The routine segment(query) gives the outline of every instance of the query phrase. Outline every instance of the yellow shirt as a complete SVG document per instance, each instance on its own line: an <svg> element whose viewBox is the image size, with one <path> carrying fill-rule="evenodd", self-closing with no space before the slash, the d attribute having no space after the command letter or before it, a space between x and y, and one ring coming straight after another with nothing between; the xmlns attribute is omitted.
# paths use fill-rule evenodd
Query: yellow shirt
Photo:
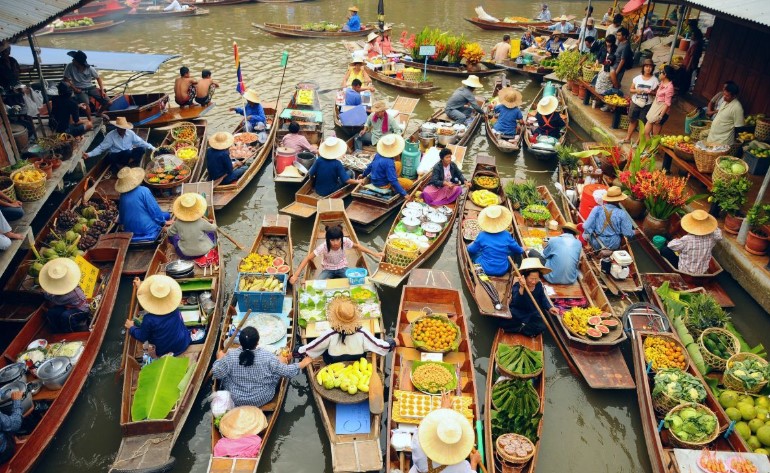
<svg viewBox="0 0 770 473"><path fill-rule="evenodd" d="M351 87L353 79L359 79L363 85L365 84L364 75L364 71L363 66L360 71L361 72L357 72L351 67L349 70L347 85Z"/></svg>

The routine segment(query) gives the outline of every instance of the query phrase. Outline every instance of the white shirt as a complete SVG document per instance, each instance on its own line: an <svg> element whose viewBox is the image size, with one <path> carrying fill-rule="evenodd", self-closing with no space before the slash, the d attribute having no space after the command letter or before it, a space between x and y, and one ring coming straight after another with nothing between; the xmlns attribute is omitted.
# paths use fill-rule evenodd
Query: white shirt
<svg viewBox="0 0 770 473"><path fill-rule="evenodd" d="M649 93L658 87L659 81L654 75L649 79L644 79L643 75L639 73L633 80L634 87L638 90L646 90L649 95L645 96L640 94L634 94L631 99L637 101L644 101L645 105L650 104L654 101L654 95Z"/></svg>
<svg viewBox="0 0 770 473"><path fill-rule="evenodd" d="M413 433L411 446L412 460L413 465L409 471L409 473L428 473L428 460L426 455L419 444L418 435ZM469 461L465 460L457 464L448 466L441 473L476 473L476 470L471 469ZM441 463L433 462L433 468L441 467Z"/></svg>
<svg viewBox="0 0 770 473"><path fill-rule="evenodd" d="M316 358L322 356L324 352L328 352L329 355L335 357L343 355L361 355L368 352L372 352L382 356L386 355L390 349L390 344L384 340L374 337L371 333L366 330L359 328L356 333L346 336L344 345L341 342L341 335L332 329L325 332L317 338L306 345L299 348L298 352L306 354L312 358Z"/></svg>
<svg viewBox="0 0 770 473"><path fill-rule="evenodd" d="M614 24L610 24L607 28L605 37L611 35L609 34L615 35L617 32L621 27L622 26L615 26Z"/></svg>

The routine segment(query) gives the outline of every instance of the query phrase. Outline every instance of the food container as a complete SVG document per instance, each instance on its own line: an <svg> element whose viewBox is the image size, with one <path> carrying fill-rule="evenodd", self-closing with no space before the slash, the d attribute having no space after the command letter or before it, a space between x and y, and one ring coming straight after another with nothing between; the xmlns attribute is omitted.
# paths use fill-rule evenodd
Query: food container
<svg viewBox="0 0 770 473"><path fill-rule="evenodd" d="M422 210L418 208L410 208L406 207L408 208L403 209L401 213L404 218L420 218L422 215Z"/></svg>
<svg viewBox="0 0 770 473"><path fill-rule="evenodd" d="M0 370L0 385L3 385L17 381L21 381L26 383L26 363L16 362L18 363L13 363L6 366Z"/></svg>
<svg viewBox="0 0 770 473"><path fill-rule="evenodd" d="M435 146L436 142L436 134L432 133L421 132L419 136L420 142L420 149L425 150Z"/></svg>
<svg viewBox="0 0 770 473"><path fill-rule="evenodd" d="M416 209L422 211L423 207L424 207L422 203L411 201L406 203L406 208L411 209Z"/></svg>
<svg viewBox="0 0 770 473"><path fill-rule="evenodd" d="M25 413L31 409L33 405L32 395L27 388L27 384L21 380L6 384L0 388L0 411L7 415L12 414L12 401L11 396L13 392L20 391L25 393L21 401L22 413Z"/></svg>
<svg viewBox="0 0 770 473"><path fill-rule="evenodd" d="M410 217L409 218L405 218L401 220L401 222L406 230L410 232L412 232L416 231L419 227L421 222L418 218Z"/></svg>
<svg viewBox="0 0 770 473"><path fill-rule="evenodd" d="M365 268L350 268L346 270L345 274L348 279L348 281L351 286L360 285L364 284L366 277L369 274Z"/></svg>
<svg viewBox="0 0 770 473"><path fill-rule="evenodd" d="M73 365L68 357L60 356L49 359L42 363L37 371L37 376L46 388L52 390L57 390L62 389L71 372Z"/></svg>
<svg viewBox="0 0 770 473"><path fill-rule="evenodd" d="M452 209L447 206L443 206L439 207L435 210L445 215L446 216L452 215L454 213L453 209Z"/></svg>
<svg viewBox="0 0 770 473"><path fill-rule="evenodd" d="M39 349L43 349L43 350L47 347L48 343L47 340L43 339L37 339L28 344L27 349L28 350Z"/></svg>
<svg viewBox="0 0 770 473"><path fill-rule="evenodd" d="M184 260L176 260L166 265L165 270L167 276L177 279L188 277L192 275L194 271L194 264L192 261Z"/></svg>
<svg viewBox="0 0 770 473"><path fill-rule="evenodd" d="M441 231L442 227L439 223L427 222L421 225L422 230L424 235L429 239L435 239Z"/></svg>
<svg viewBox="0 0 770 473"><path fill-rule="evenodd" d="M432 134L436 131L437 127L437 124L430 122L426 122L422 124L421 128L421 132L426 133Z"/></svg>
<svg viewBox="0 0 770 473"><path fill-rule="evenodd" d="M457 133L454 129L448 128L439 129L437 136L438 145L445 146L457 143L458 138Z"/></svg>
<svg viewBox="0 0 770 473"><path fill-rule="evenodd" d="M434 211L427 214L428 222L435 223L440 225L442 229L448 220L447 216L439 212Z"/></svg>

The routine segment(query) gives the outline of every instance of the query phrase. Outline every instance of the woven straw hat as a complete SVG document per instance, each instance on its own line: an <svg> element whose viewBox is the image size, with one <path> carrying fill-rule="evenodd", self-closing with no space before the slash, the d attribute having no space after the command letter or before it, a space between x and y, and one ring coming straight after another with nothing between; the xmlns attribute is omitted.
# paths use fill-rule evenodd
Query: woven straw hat
<svg viewBox="0 0 770 473"><path fill-rule="evenodd" d="M197 220L203 216L207 208L207 204L204 198L200 194L189 192L176 198L173 204L173 212L175 217L180 220L186 222L192 222Z"/></svg>
<svg viewBox="0 0 770 473"><path fill-rule="evenodd" d="M260 98L258 94L255 90L251 89L248 89L243 95L244 98L249 102L255 103L259 103L260 102Z"/></svg>
<svg viewBox="0 0 770 473"><path fill-rule="evenodd" d="M488 233L499 233L506 230L511 225L512 217L510 210L500 205L492 205L485 208L479 213L478 220L479 227L484 231Z"/></svg>
<svg viewBox="0 0 770 473"><path fill-rule="evenodd" d="M347 151L347 146L345 142L339 138L335 137L330 137L325 139L319 148L319 154L323 159L334 160L341 158Z"/></svg>
<svg viewBox="0 0 770 473"><path fill-rule="evenodd" d="M379 36L376 32L371 32L367 37L367 42L370 42L374 40Z"/></svg>
<svg viewBox="0 0 770 473"><path fill-rule="evenodd" d="M543 97L538 103L537 106L537 112L543 115L549 115L555 112L555 111L558 106L558 99L554 96Z"/></svg>
<svg viewBox="0 0 770 473"><path fill-rule="evenodd" d="M395 134L389 134L381 137L377 144L377 153L386 158L393 158L401 153L405 146L405 141L403 137Z"/></svg>
<svg viewBox="0 0 770 473"><path fill-rule="evenodd" d="M563 21L567 21L568 19L569 18L565 15L563 15L561 16L553 19L553 21L557 22L556 21L560 22Z"/></svg>
<svg viewBox="0 0 770 473"><path fill-rule="evenodd" d="M282 177L294 177L299 178L303 177L303 174L299 171L297 167L293 165L289 165L285 167L283 171L279 174L278 175Z"/></svg>
<svg viewBox="0 0 770 473"><path fill-rule="evenodd" d="M372 113L387 111L387 105L384 101L380 100L374 102L371 109Z"/></svg>
<svg viewBox="0 0 770 473"><path fill-rule="evenodd" d="M539 258L535 257L531 258L524 258L518 270L523 273L527 271L531 271L536 270L542 275L549 274L552 270L543 266Z"/></svg>
<svg viewBox="0 0 770 473"><path fill-rule="evenodd" d="M170 313L177 309L182 299L182 292L178 282L168 276L155 274L148 277L142 282L137 292L137 298L142 308L151 313L157 315L165 315Z"/></svg>
<svg viewBox="0 0 770 473"><path fill-rule="evenodd" d="M574 235L578 235L579 233L577 226L573 223L569 222L561 226L562 231L564 232L568 232Z"/></svg>
<svg viewBox="0 0 770 473"><path fill-rule="evenodd" d="M682 217L680 225L684 230L690 234L699 236L709 234L715 231L718 226L717 219L707 212L699 209L689 213Z"/></svg>
<svg viewBox="0 0 770 473"><path fill-rule="evenodd" d="M63 295L68 293L75 289L78 285L81 277L81 270L73 260L68 258L60 257L47 262L40 271L39 276L39 283L43 290L49 294L54 295Z"/></svg>
<svg viewBox="0 0 770 473"><path fill-rule="evenodd" d="M225 438L232 439L238 439L246 436L257 435L267 427L267 420L265 415L260 408L253 406L240 406L229 411L221 418L220 422L219 431Z"/></svg>
<svg viewBox="0 0 770 473"><path fill-rule="evenodd" d="M232 134L228 132L217 132L209 138L208 143L211 148L218 150L223 150L228 149L232 146L234 142L234 138Z"/></svg>
<svg viewBox="0 0 770 473"><path fill-rule="evenodd" d="M505 87L498 92L498 98L501 104L507 108L514 108L518 106L522 103L522 94L518 91L510 87Z"/></svg>
<svg viewBox="0 0 770 473"><path fill-rule="evenodd" d="M115 121L110 121L110 123L114 126L118 128L129 130L133 129L133 125L127 121L125 117L117 117Z"/></svg>
<svg viewBox="0 0 770 473"><path fill-rule="evenodd" d="M476 88L483 88L483 86L480 82L478 76L474 75L469 75L467 79L464 79L461 83L469 87Z"/></svg>
<svg viewBox="0 0 770 473"><path fill-rule="evenodd" d="M118 172L116 181L114 187L115 191L119 193L125 193L134 189L140 185L145 177L145 173L144 169L137 167L133 168L125 167Z"/></svg>
<svg viewBox="0 0 770 473"><path fill-rule="evenodd" d="M348 9L348 11L358 12L359 11L358 7L354 6L350 6Z"/></svg>
<svg viewBox="0 0 770 473"><path fill-rule="evenodd" d="M442 408L430 412L420 423L417 434L420 446L428 458L443 465L455 465L466 459L472 450L474 441L474 431L469 421L461 414L451 409Z"/></svg>
<svg viewBox="0 0 770 473"><path fill-rule="evenodd" d="M355 333L356 330L361 327L361 312L359 306L355 303L349 297L339 296L333 299L329 304L327 310L327 319L332 329L338 332L349 334Z"/></svg>
<svg viewBox="0 0 770 473"><path fill-rule="evenodd" d="M619 202L625 200L627 197L618 186L613 186L608 189L606 194L601 198L605 202Z"/></svg>

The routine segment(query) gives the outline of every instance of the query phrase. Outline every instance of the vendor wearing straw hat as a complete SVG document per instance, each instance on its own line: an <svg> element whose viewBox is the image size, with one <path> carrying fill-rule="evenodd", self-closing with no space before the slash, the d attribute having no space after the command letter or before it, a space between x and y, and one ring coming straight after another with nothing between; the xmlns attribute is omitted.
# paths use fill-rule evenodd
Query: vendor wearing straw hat
<svg viewBox="0 0 770 473"><path fill-rule="evenodd" d="M474 111L480 114L484 113L483 109L478 105L475 95L475 90L483 87L477 75L469 75L468 78L461 81L463 85L455 90L446 103L445 108L445 114L451 119L460 124L469 124L472 120L472 116Z"/></svg>
<svg viewBox="0 0 770 473"><path fill-rule="evenodd" d="M257 130L258 124L266 125L266 118L264 110L260 102L260 98L257 92L252 89L247 89L243 95L243 97L246 101L245 107L237 107L230 109L241 116L245 116L244 129L245 131L250 132Z"/></svg>
<svg viewBox="0 0 770 473"><path fill-rule="evenodd" d="M568 18L566 15L562 15L562 16L552 19L557 22L547 28L549 30L555 33L567 34L572 32L574 30L574 26L568 22Z"/></svg>
<svg viewBox="0 0 770 473"><path fill-rule="evenodd" d="M39 272L39 283L43 291L43 296L49 304L45 317L51 331L55 333L65 333L81 331L87 331L91 315L88 300L79 285L81 277L81 270L72 259L59 257L47 262Z"/></svg>
<svg viewBox="0 0 770 473"><path fill-rule="evenodd" d="M556 111L558 107L558 100L556 96L551 95L543 98L538 102L536 110L537 110L536 117L537 127L535 131L535 135L545 135L555 138L559 138L562 130L567 126L560 114Z"/></svg>
<svg viewBox="0 0 770 473"><path fill-rule="evenodd" d="M347 152L347 144L342 140L335 137L330 137L325 139L319 148L319 154L322 159L316 159L308 172L308 176L314 179L314 187L317 194L321 196L327 196L335 192L348 184L360 184L362 181L354 179L354 174L352 170L346 170L339 160Z"/></svg>
<svg viewBox="0 0 770 473"><path fill-rule="evenodd" d="M519 107L522 102L522 96L520 92L510 87L505 87L498 92L497 99L497 105L495 105L493 110L497 117L497 121L493 127L493 131L504 137L514 137L517 133L518 123L523 120L523 114Z"/></svg>
<svg viewBox="0 0 770 473"><path fill-rule="evenodd" d="M407 192L414 184L412 180L399 176L403 164L399 161L394 163L394 158L400 155L405 146L405 141L400 135L394 134L387 134L377 144L377 152L372 161L365 169L361 176L363 178L370 177L371 182L374 186L382 188L390 188L402 196L406 198Z"/></svg>
<svg viewBox="0 0 770 473"><path fill-rule="evenodd" d="M118 172L114 188L120 195L118 206L119 212L118 223L123 226L124 231L133 232L132 241L139 241L156 240L164 225L170 225L170 214L161 210L155 198L149 189L141 185L145 175L143 168L133 168L125 167Z"/></svg>
<svg viewBox="0 0 770 473"><path fill-rule="evenodd" d="M545 42L544 48L550 55L556 57L560 53L565 50L564 45L564 38L562 34L558 32L554 32L549 39Z"/></svg>
<svg viewBox="0 0 770 473"><path fill-rule="evenodd" d="M125 327L133 338L141 342L148 342L154 346L154 357L158 357L168 354L178 356L185 352L191 341L190 333L184 324L179 307L182 297L182 290L178 283L169 276L157 274L148 277L141 283L139 278L134 278L134 285L137 289L137 298L141 307L146 312L141 321L141 325L137 327L132 319L125 320Z"/></svg>
<svg viewBox="0 0 770 473"><path fill-rule="evenodd" d="M242 161L234 160L230 157L229 148L234 144L234 138L232 134L228 132L217 132L208 139L209 147L206 154L206 162L209 180L215 182L215 185L223 184L223 185L235 183L245 173L248 168Z"/></svg>
<svg viewBox="0 0 770 473"><path fill-rule="evenodd" d="M440 206L454 203L462 193L464 188L469 188L471 183L467 181L459 168L452 160L452 151L447 148L443 148L439 154L440 160L433 166L430 184L424 188L422 195L423 200L428 204L434 206Z"/></svg>
<svg viewBox="0 0 770 473"><path fill-rule="evenodd" d="M168 235L179 256L186 259L194 259L207 254L211 249L215 247L217 226L203 217L208 207L205 198L197 193L184 193L173 202L173 213L176 218L168 230Z"/></svg>
<svg viewBox="0 0 770 473"><path fill-rule="evenodd" d="M480 231L476 238L467 248L469 254L474 263L480 265L486 275L496 277L503 276L511 270L509 256L521 256L524 252L508 230L512 222L512 214L506 207L499 205L493 205L485 208L480 212L477 220Z"/></svg>
<svg viewBox="0 0 770 473"><path fill-rule="evenodd" d="M253 406L240 406L230 410L222 416L219 425L219 430L224 439L232 440L243 439L249 437L256 437L267 428L268 422L264 413L259 407ZM223 456L237 456L230 452L230 455L220 455ZM245 446L241 443L238 447L242 448ZM221 447L218 442L217 446ZM244 456L239 454L238 457Z"/></svg>
<svg viewBox="0 0 770 473"><path fill-rule="evenodd" d="M361 151L364 145L377 145L379 141L384 135L391 134L401 135L401 131L396 120L388 115L386 102L379 100L372 105L371 112L366 121L364 126L354 140L355 151Z"/></svg>
<svg viewBox="0 0 770 473"><path fill-rule="evenodd" d="M545 260L545 267L552 271L548 274L544 275L544 279L551 284L562 284L567 285L575 283L578 277L578 263L582 248L582 243L576 238L579 233L576 225L572 223L566 223L561 226L562 234L555 238L550 238L543 252L543 257Z"/></svg>
<svg viewBox="0 0 770 473"><path fill-rule="evenodd" d="M105 158L112 166L113 172L117 172L120 168L131 165L132 163L139 164L144 154L147 150L154 151L156 148L144 140L132 131L133 125L127 121L125 117L117 117L116 121L109 121L116 128L106 134L102 142L95 148L89 152L84 152L83 157L87 159L93 156L97 156L105 151L109 152Z"/></svg>
<svg viewBox="0 0 770 473"><path fill-rule="evenodd" d="M355 53L354 52L348 69L343 79L341 87L344 88L352 86L354 79L357 79L361 82L362 86L360 90L366 90L373 91L376 89L372 85L372 81L365 68L364 67L364 57L359 51Z"/></svg>
<svg viewBox="0 0 770 473"><path fill-rule="evenodd" d="M362 326L360 307L348 297L336 297L327 305L327 320L331 328L307 344L298 349L299 353L314 358L321 356L326 364L344 361L356 361L370 351L383 357L396 346L395 340L391 339L387 341L377 338Z"/></svg>
<svg viewBox="0 0 770 473"><path fill-rule="evenodd" d="M371 58L378 57L383 54L379 46L378 41L379 35L375 32L371 32L367 37L367 42L365 46L364 50L366 57Z"/></svg>
<svg viewBox="0 0 770 473"><path fill-rule="evenodd" d="M625 209L619 207L619 203L628 197L616 186L611 186L602 198L602 203L592 209L583 227L583 239L589 243L593 249L598 251L603 249L616 250L621 246L621 236L630 237L634 235L633 222Z"/></svg>
<svg viewBox="0 0 770 473"><path fill-rule="evenodd" d="M384 29L381 31L379 36L377 40L377 45L380 49L383 55L388 55L393 53L392 43L390 36L390 32L393 28L389 25L385 25Z"/></svg>
<svg viewBox="0 0 770 473"><path fill-rule="evenodd" d="M512 315L512 319L499 319L499 327L508 332L521 333L528 336L534 336L544 332L546 326L540 314L547 312L556 315L560 314L558 309L553 306L546 295L541 278L552 271L543 266L538 257L524 258L519 268L521 275L511 289L511 298L509 306ZM533 297L537 307L533 302Z"/></svg>
<svg viewBox="0 0 770 473"><path fill-rule="evenodd" d="M361 30L361 23L360 18L358 14L359 10L357 6L351 6L348 8L347 23L342 27L342 31L353 32Z"/></svg>
<svg viewBox="0 0 770 473"><path fill-rule="evenodd" d="M680 222L681 228L687 232L685 236L671 240L666 247L661 249L661 255L671 262L679 271L695 275L706 274L712 257L712 251L717 242L723 239L716 219L705 211L699 209L685 215Z"/></svg>
<svg viewBox="0 0 770 473"><path fill-rule="evenodd" d="M480 453L473 448L475 436L473 428L469 420L464 416L451 408L451 398L447 393L443 393L441 399L441 408L433 411L424 417L420 423L416 434L412 434L411 452L412 466L408 473L467 473L476 472L478 467L482 460Z"/></svg>

